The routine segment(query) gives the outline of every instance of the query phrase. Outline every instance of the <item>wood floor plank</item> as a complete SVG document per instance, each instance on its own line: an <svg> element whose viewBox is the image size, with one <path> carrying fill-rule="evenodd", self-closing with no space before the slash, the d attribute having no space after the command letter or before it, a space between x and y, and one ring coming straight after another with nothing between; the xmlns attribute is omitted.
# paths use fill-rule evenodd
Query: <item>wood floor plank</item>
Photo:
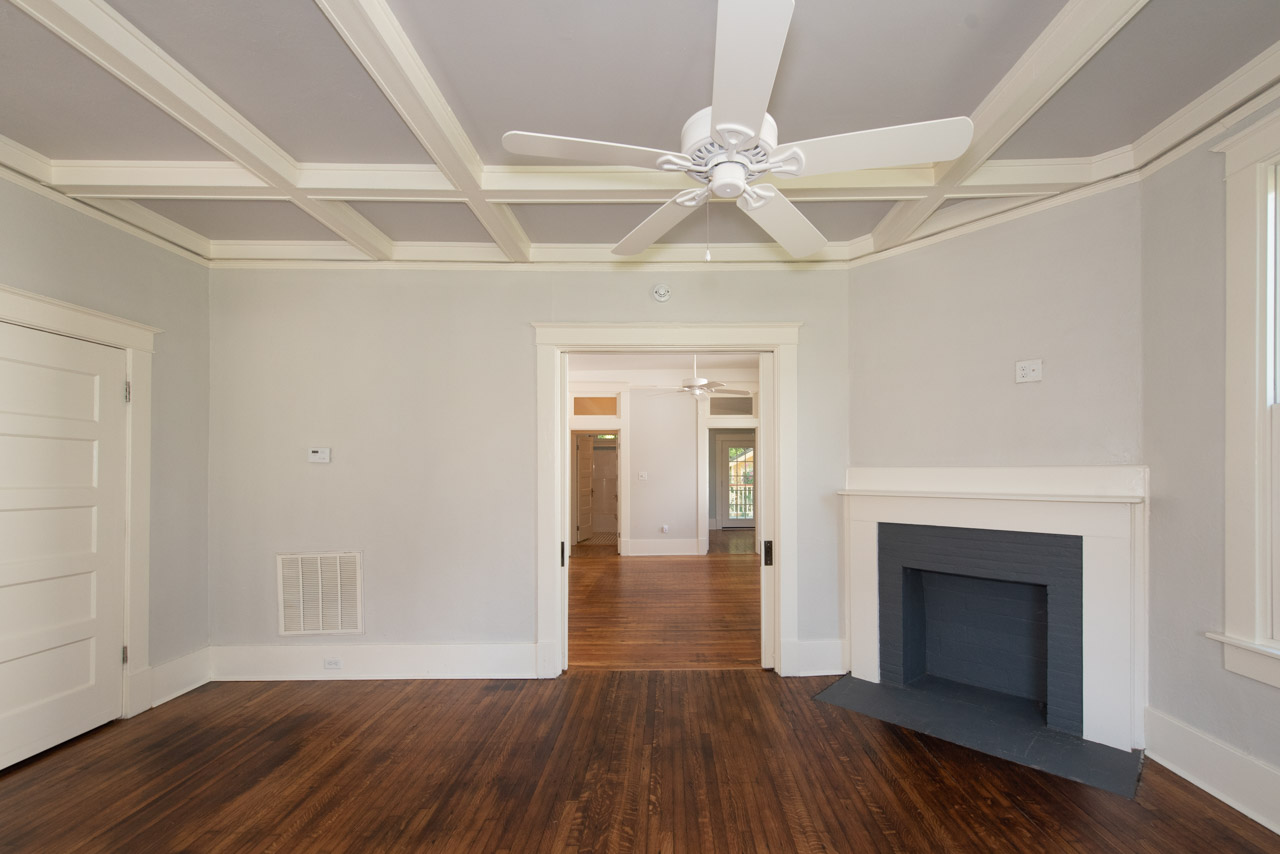
<svg viewBox="0 0 1280 854"><path fill-rule="evenodd" d="M885 851L1276 852L1280 838L1148 760L1135 801L928 738L812 699L832 678L788 678L759 670L581 671L550 680L213 683L128 721L116 722L0 773L0 852L320 852Z"/></svg>

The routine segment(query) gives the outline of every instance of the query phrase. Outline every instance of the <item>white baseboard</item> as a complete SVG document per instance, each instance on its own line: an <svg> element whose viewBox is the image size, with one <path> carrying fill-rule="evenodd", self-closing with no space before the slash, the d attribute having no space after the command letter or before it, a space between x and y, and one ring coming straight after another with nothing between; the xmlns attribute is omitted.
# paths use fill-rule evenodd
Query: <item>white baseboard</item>
<svg viewBox="0 0 1280 854"><path fill-rule="evenodd" d="M1148 707L1146 711L1146 736L1148 756L1195 785L1273 831L1280 833L1280 769L1259 760L1169 715Z"/></svg>
<svg viewBox="0 0 1280 854"><path fill-rule="evenodd" d="M127 719L135 716L153 707L152 670L148 666L135 671L126 673L122 717Z"/></svg>
<svg viewBox="0 0 1280 854"><path fill-rule="evenodd" d="M231 681L339 680L350 679L537 678L537 644L521 644L466 644L432 645L352 644L224 646L211 647L213 679ZM337 658L341 663L340 669L324 669L325 658Z"/></svg>
<svg viewBox="0 0 1280 854"><path fill-rule="evenodd" d="M179 658L151 668L150 672L151 706L157 706L211 681L212 675L210 647L206 647Z"/></svg>
<svg viewBox="0 0 1280 854"><path fill-rule="evenodd" d="M677 539L669 538L665 539L637 540L633 539L625 541L626 547L622 554L637 556L669 556L698 555L699 542L697 538L685 539Z"/></svg>
<svg viewBox="0 0 1280 854"><path fill-rule="evenodd" d="M831 639L802 641L798 640L783 640L781 644L782 666L778 671L784 676L803 676L840 675L849 671L843 661L843 642L838 639Z"/></svg>

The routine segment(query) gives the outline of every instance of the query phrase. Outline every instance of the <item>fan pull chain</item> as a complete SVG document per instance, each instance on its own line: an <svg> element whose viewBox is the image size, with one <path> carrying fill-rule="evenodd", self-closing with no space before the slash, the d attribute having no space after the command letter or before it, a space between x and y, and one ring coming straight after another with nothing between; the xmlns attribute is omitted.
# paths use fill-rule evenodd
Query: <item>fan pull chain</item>
<svg viewBox="0 0 1280 854"><path fill-rule="evenodd" d="M705 262L711 262L710 241L710 215L711 203L709 200L706 204L706 247Z"/></svg>

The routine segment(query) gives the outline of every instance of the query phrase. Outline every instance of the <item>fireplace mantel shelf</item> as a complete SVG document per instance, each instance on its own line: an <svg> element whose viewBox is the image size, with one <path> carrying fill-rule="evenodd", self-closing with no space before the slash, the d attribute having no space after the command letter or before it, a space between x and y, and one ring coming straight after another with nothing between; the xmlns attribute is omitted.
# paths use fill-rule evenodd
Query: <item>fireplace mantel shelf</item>
<svg viewBox="0 0 1280 854"><path fill-rule="evenodd" d="M1074 493L1068 494L1038 494L1003 492L939 491L921 491L870 489L840 489L837 494L844 496L964 499L1007 500L1049 502L1112 503L1140 504L1147 499L1142 495L1123 495L1101 494L1091 495Z"/></svg>

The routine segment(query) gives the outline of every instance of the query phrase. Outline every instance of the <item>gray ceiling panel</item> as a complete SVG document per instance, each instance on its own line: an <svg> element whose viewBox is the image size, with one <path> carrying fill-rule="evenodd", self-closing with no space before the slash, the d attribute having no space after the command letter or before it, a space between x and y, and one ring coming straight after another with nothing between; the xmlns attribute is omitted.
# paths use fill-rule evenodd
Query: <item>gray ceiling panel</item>
<svg viewBox="0 0 1280 854"><path fill-rule="evenodd" d="M1280 3L1275 0L1152 0L1000 149L995 156L1009 159L1094 156L1132 143L1265 50L1280 38Z"/></svg>
<svg viewBox="0 0 1280 854"><path fill-rule="evenodd" d="M308 162L427 163L431 159L320 10L309 0L221 0L202 3L167 0L113 0L113 5L140 30L275 141L296 160Z"/></svg>
<svg viewBox="0 0 1280 854"><path fill-rule="evenodd" d="M897 2L848 2L844 0L812 0L797 4L769 110L779 123L779 141L794 141L859 130L970 114L1066 4L1064 0L901 0Z"/></svg>
<svg viewBox="0 0 1280 854"><path fill-rule="evenodd" d="M466 204L442 202L409 202L379 201L375 202L351 202L351 206L390 238L397 241L430 241L451 243L466 242L492 242L492 238Z"/></svg>
<svg viewBox="0 0 1280 854"><path fill-rule="evenodd" d="M329 230L290 202L262 200L138 200L139 204L211 240L294 240L331 241L337 239Z"/></svg>
<svg viewBox="0 0 1280 854"><path fill-rule="evenodd" d="M7 3L0 3L0 133L50 159L163 160L225 160L221 153L20 10Z"/></svg>

